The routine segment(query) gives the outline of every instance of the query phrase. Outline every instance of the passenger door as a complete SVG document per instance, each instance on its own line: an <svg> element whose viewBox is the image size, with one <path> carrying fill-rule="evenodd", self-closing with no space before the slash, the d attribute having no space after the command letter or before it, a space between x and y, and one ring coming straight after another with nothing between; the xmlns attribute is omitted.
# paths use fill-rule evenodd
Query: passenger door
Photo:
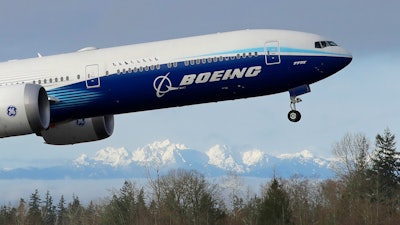
<svg viewBox="0 0 400 225"><path fill-rule="evenodd" d="M86 84L87 88L95 88L100 87L99 69L99 65L97 64L92 64L94 65L90 65L86 66L85 72L86 74Z"/></svg>
<svg viewBox="0 0 400 225"><path fill-rule="evenodd" d="M280 48L279 41L266 41L265 44L264 48L265 50L265 60L267 65L271 65L280 64L281 61L280 56Z"/></svg>

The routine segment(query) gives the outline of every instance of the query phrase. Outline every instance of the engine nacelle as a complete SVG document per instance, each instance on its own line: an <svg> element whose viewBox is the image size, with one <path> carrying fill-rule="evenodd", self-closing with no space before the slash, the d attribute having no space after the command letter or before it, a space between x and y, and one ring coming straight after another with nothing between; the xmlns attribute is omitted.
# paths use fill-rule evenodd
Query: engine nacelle
<svg viewBox="0 0 400 225"><path fill-rule="evenodd" d="M47 93L42 86L34 84L19 84L21 85L0 86L0 137L5 137L22 135L35 133L39 133L43 130L48 128L50 121L50 102L49 104Z"/></svg>
<svg viewBox="0 0 400 225"><path fill-rule="evenodd" d="M72 121L65 123L60 123L53 125L48 129L41 132L41 135L44 139L47 144L58 145L64 145L95 141L100 140L107 138L112 135L114 128L114 119L113 115L109 115L105 116L97 117L92 118L80 119Z"/></svg>

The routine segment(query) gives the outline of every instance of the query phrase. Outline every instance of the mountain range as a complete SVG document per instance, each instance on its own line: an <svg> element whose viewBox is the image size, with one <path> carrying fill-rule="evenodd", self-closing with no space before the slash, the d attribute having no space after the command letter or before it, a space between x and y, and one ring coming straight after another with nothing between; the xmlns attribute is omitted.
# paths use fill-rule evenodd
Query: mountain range
<svg viewBox="0 0 400 225"><path fill-rule="evenodd" d="M270 155L259 149L246 150L240 151L233 151L229 146L223 145L215 145L205 152L189 148L182 144L175 144L168 140L154 142L144 146L133 151L129 151L124 148L116 148L108 147L100 150L91 156L84 154L70 162L63 165L40 168L30 168L0 169L0 179L42 179L46 180L59 179L84 179L143 178L152 177L156 175L163 175L173 169L178 169L195 170L207 177L214 177L223 176L229 174L236 174L241 176L263 178L270 178L274 175L278 177L287 178L296 175L308 178L326 179L334 177L333 167L335 160L318 157L313 155L310 151L306 150L293 154Z"/></svg>

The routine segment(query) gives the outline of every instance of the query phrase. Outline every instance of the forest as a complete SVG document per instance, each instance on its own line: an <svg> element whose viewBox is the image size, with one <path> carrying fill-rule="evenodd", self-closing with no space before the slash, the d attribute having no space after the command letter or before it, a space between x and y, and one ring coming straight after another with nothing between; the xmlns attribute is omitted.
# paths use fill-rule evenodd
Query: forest
<svg viewBox="0 0 400 225"><path fill-rule="evenodd" d="M338 161L335 167L336 178L327 180L307 179L300 176L294 176L289 179L280 179L278 173L262 186L259 194L254 194L240 187L240 177L234 174L227 176L232 180L232 184L228 189L207 180L202 174L196 171L172 170L166 175L150 179L146 185L141 186L133 181L127 180L120 187L99 201L92 201L87 204L82 204L78 196L72 196L72 200L67 202L64 197L54 200L49 191L41 194L35 189L28 199L20 199L18 205L4 204L0 209L0 224L13 225L88 225L96 224L119 225L215 225L279 225L284 224L307 225L313 224L394 225L400 222L400 155L397 151L395 135L387 127L382 134L376 134L373 146L363 133L347 134L333 145L332 150Z"/></svg>

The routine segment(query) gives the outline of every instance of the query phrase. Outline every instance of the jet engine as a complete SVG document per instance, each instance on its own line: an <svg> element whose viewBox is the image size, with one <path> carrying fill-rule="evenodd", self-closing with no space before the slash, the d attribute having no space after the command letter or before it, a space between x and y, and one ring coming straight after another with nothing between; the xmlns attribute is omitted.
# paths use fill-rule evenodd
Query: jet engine
<svg viewBox="0 0 400 225"><path fill-rule="evenodd" d="M46 91L42 86L34 84L17 84L19 85L0 86L0 137L5 137L23 135L35 133L39 133L43 130L48 128L50 121L50 105Z"/></svg>
<svg viewBox="0 0 400 225"><path fill-rule="evenodd" d="M114 119L113 115L104 116L89 118L75 120L63 123L58 123L51 125L49 129L42 131L40 135L42 136L47 144L58 145L64 145L81 143L95 141L104 139L109 137L112 135L114 128Z"/></svg>

